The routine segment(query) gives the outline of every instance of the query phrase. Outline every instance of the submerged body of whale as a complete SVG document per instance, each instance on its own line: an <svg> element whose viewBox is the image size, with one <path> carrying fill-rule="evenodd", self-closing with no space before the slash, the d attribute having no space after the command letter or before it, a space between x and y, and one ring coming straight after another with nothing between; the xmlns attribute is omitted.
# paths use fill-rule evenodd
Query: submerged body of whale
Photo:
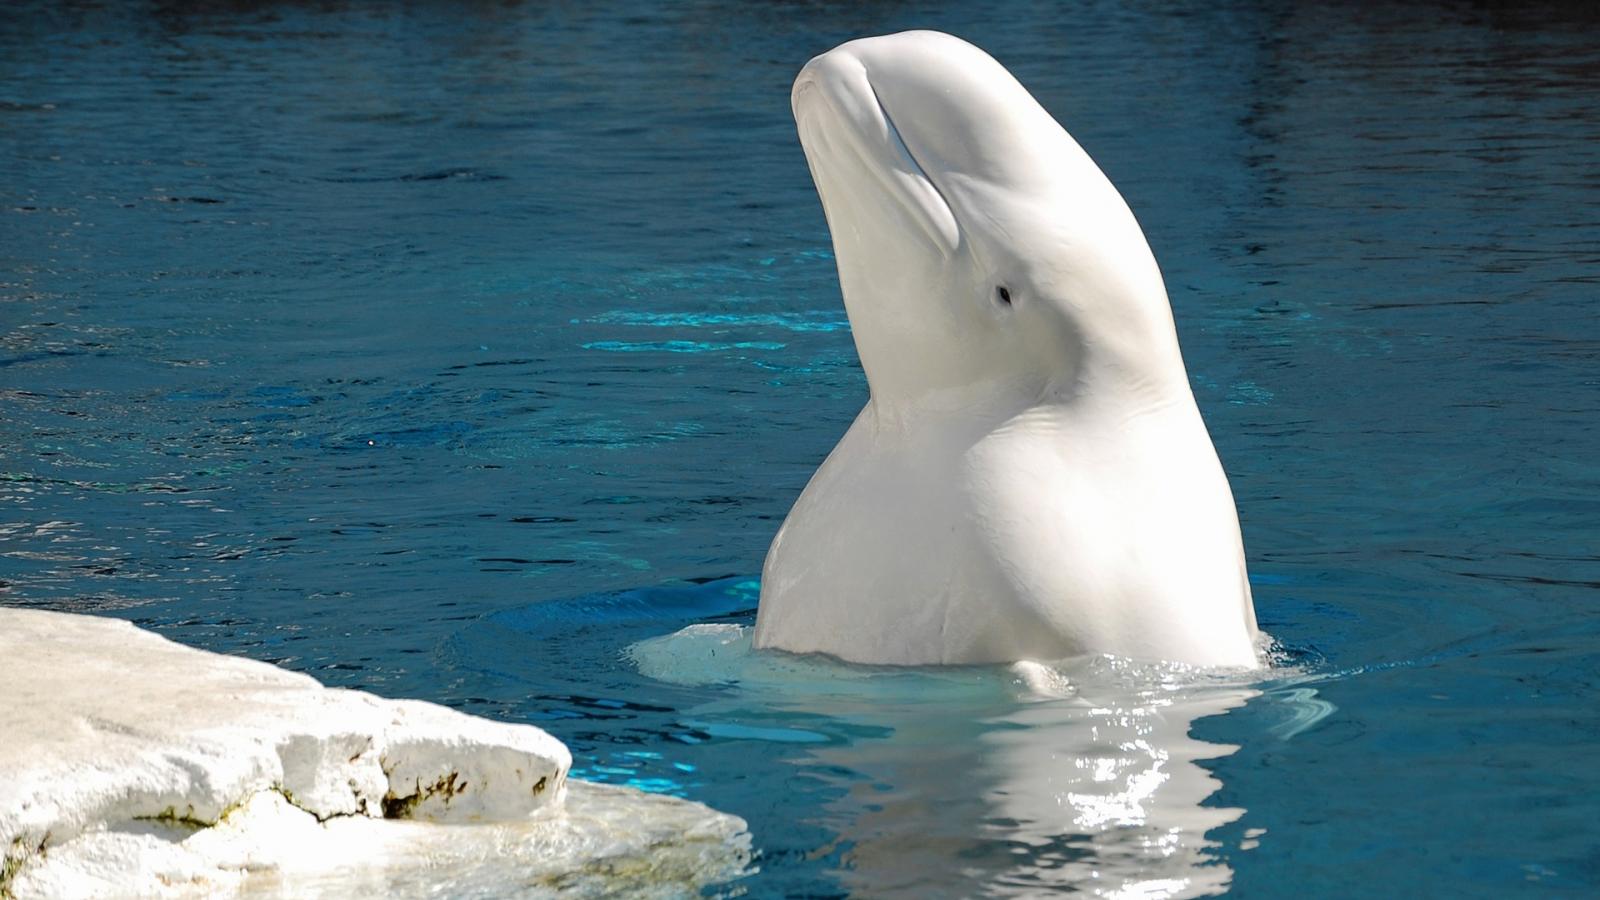
<svg viewBox="0 0 1600 900"><path fill-rule="evenodd" d="M1256 627L1234 500L1187 381L1162 277L1142 232L1123 199L1080 147L1004 68L977 47L943 33L909 32L849 42L807 63L793 87L792 108L833 239L845 304L870 391L869 401L798 499L767 553L754 641L759 646L881 664L987 663L1097 653L1207 665L1255 666Z"/></svg>

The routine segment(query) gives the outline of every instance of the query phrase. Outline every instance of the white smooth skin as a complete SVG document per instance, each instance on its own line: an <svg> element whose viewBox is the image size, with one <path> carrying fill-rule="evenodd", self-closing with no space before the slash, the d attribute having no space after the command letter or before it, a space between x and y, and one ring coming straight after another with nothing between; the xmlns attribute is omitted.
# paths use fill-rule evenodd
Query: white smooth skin
<svg viewBox="0 0 1600 900"><path fill-rule="evenodd" d="M875 664L975 664L1102 653L1203 665L1256 666L1256 626L1233 497L1189 387L1160 270L1127 204L1083 150L1005 69L980 49L947 34L919 31L851 41L808 62L795 82L791 105L831 231L844 299L871 399L801 494L770 547L764 569L755 645Z"/></svg>

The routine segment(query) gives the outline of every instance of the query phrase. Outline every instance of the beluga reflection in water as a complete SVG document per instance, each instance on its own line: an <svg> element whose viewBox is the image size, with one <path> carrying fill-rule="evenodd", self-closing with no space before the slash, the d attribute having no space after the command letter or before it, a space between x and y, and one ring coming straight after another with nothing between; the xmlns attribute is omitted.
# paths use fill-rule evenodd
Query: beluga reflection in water
<svg viewBox="0 0 1600 900"><path fill-rule="evenodd" d="M982 664L1096 653L1209 666L1255 667L1257 630L1233 496L1191 392L1161 274L1140 228L1122 197L1073 139L1002 66L977 47L943 33L908 32L847 43L808 62L794 83L792 109L831 232L845 306L871 395L866 405L795 503L767 553L754 640L758 646L877 664Z"/></svg>
<svg viewBox="0 0 1600 900"><path fill-rule="evenodd" d="M890 897L1034 896L1045 890L1068 889L1102 897L1176 898L1219 894L1233 877L1212 830L1236 821L1245 811L1203 803L1222 785L1199 761L1228 755L1237 748L1196 739L1188 733L1196 720L1231 710L1259 695L1260 671L1208 670L1092 655L1052 664L928 668L861 666L815 657L753 651L749 625L701 624L633 645L627 653L641 674L675 684L720 686L722 695L682 714L693 729L719 741L789 741L793 746L785 761L800 776L831 782L839 791L817 823L836 836L843 863L834 875L853 896Z"/></svg>

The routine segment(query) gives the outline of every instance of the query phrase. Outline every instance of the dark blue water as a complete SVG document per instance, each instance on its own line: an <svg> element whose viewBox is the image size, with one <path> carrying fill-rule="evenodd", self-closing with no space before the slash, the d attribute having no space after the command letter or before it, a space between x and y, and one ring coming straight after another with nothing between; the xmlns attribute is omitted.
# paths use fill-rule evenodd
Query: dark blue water
<svg viewBox="0 0 1600 900"><path fill-rule="evenodd" d="M750 896L1028 892L1086 863L1118 868L1100 844L1005 845L1003 821L963 823L916 765L937 744L912 738L917 703L872 714L719 684L674 684L641 675L624 648L695 621L749 622L752 577L787 507L866 397L834 279L825 224L787 113L788 84L804 60L851 36L933 26L971 38L1006 63L1097 159L1140 217L1165 273L1196 393L1238 497L1260 618L1314 685L1276 675L1242 706L1218 703L1192 715L1195 739L1238 750L1199 764L1219 785L1196 809L1243 811L1224 823L1196 825L1189 868L1246 896L1490 896L1600 892L1600 615L1600 19L1587 4L1415 4L1392 10L1264 4L874 4L335 4L21 4L0 17L0 603L123 616L197 646L269 660L327 681L542 725L572 745L580 775L680 793L746 817L761 853ZM870 879L883 857L922 852L951 863L930 885Z"/></svg>

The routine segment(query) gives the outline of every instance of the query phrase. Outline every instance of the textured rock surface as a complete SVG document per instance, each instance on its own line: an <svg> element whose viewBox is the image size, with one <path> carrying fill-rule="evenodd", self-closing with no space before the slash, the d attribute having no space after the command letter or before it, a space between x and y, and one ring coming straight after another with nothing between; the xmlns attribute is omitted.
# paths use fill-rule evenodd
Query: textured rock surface
<svg viewBox="0 0 1600 900"><path fill-rule="evenodd" d="M580 887L598 871L658 873L633 885L691 885L737 873L748 855L742 822L696 804L592 785L574 786L581 803L565 804L570 756L563 744L536 727L487 721L424 702L387 700L360 692L325 688L313 679L253 661L185 648L122 621L39 611L0 609L0 848L5 852L0 895L201 894L222 890L276 893L427 892L452 878L451 865L476 866L480 880L500 872L510 879L499 893L537 893L558 882Z"/></svg>

